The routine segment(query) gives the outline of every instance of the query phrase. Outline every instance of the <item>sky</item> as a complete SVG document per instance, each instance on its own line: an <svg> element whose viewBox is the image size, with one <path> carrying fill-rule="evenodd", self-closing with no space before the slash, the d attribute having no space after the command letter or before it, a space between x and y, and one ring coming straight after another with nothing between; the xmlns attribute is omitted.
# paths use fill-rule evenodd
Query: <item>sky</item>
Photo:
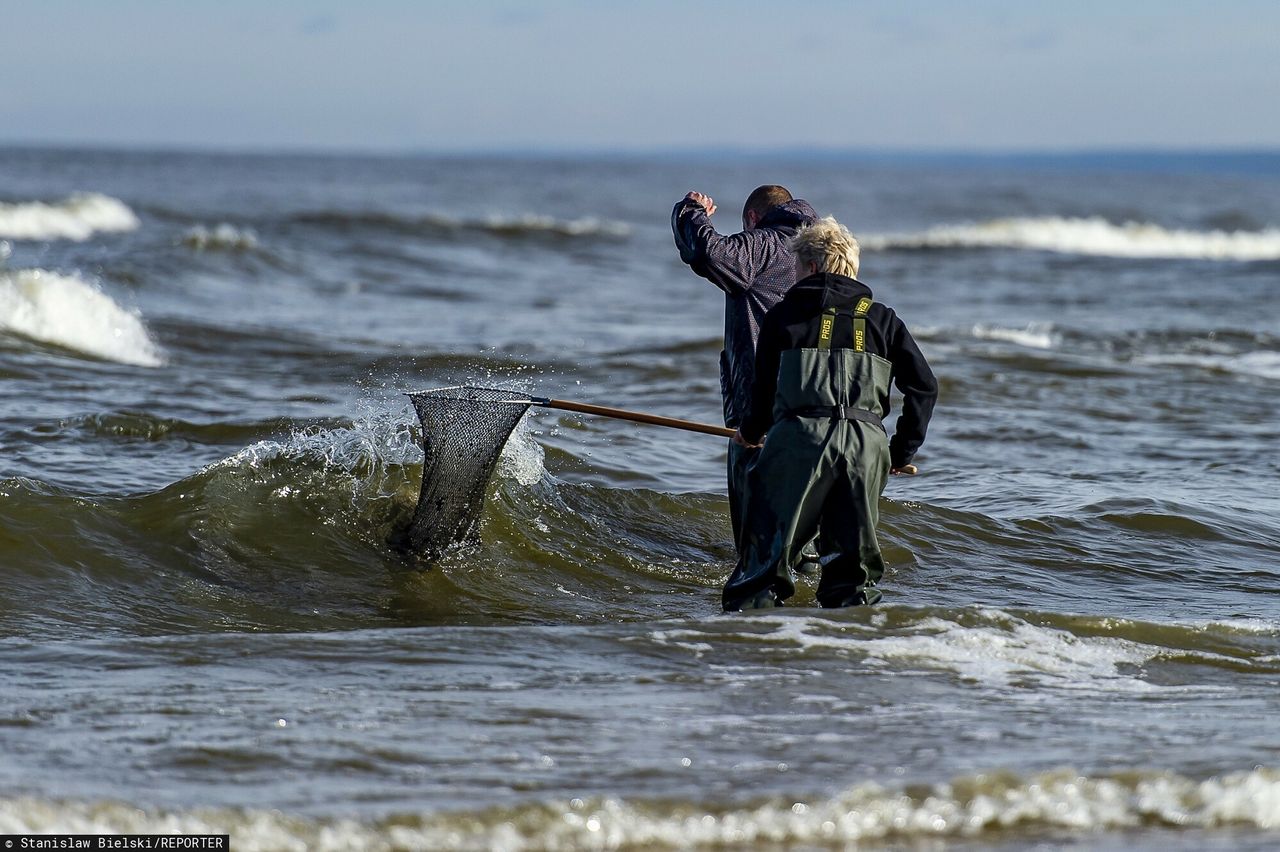
<svg viewBox="0 0 1280 852"><path fill-rule="evenodd" d="M639 151L735 148L906 151L1022 151L1098 149L1280 149L1280 4L1272 0L870 0L779 2L556 0L443 2L399 0L0 0L0 143L223 149L464 152L528 150Z"/></svg>

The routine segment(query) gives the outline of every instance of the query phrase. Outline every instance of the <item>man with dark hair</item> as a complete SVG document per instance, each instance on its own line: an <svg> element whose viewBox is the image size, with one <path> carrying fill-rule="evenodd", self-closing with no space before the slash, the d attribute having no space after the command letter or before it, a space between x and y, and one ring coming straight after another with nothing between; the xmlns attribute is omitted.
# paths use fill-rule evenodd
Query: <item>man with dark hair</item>
<svg viewBox="0 0 1280 852"><path fill-rule="evenodd" d="M778 303L795 282L795 262L787 243L801 227L817 220L817 214L807 202L794 198L784 186L762 185L749 194L742 212L742 232L730 235L720 235L709 220L717 209L713 199L699 192L689 192L672 210L672 228L680 257L694 272L722 289L726 296L724 346L720 356L720 373L725 425L738 428L749 406L753 385L756 342L764 315ZM728 486L731 522L736 546L741 538L743 496L747 468L758 452L754 449L729 443Z"/></svg>

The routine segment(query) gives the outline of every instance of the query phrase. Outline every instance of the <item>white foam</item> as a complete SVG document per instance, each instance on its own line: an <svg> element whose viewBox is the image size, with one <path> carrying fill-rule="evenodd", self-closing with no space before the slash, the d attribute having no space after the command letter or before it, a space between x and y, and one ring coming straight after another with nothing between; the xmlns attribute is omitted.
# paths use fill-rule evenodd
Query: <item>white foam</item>
<svg viewBox="0 0 1280 852"><path fill-rule="evenodd" d="M1135 363L1156 365L1182 366L1263 378L1273 380L1280 380L1280 352L1266 350L1245 353L1231 356L1207 354L1196 354L1145 355L1134 358Z"/></svg>
<svg viewBox="0 0 1280 852"><path fill-rule="evenodd" d="M1090 778L1068 768L1026 777L1003 772L970 776L913 793L865 783L817 800L774 799L755 806L728 809L607 799L575 800L460 813L400 813L379 819L315 818L272 810L215 808L146 810L121 802L55 801L30 797L0 800L0 833L144 834L149 833L230 834L232 848L246 852L257 850L422 849L585 850L628 848L682 849L697 846L747 848L753 845L835 845L887 839L997 838L1004 832L1054 832L1078 832L1086 836L1135 828L1280 830L1280 772L1262 768L1198 780L1170 772L1134 771Z"/></svg>
<svg viewBox="0 0 1280 852"><path fill-rule="evenodd" d="M51 203L40 202L0 203L0 236L20 240L43 240L66 239L82 242L98 232L127 232L139 227L139 220L130 208L118 199L97 193L78 193L61 202Z"/></svg>
<svg viewBox="0 0 1280 852"><path fill-rule="evenodd" d="M1225 369L1232 372L1258 376L1270 379L1280 380L1280 351L1256 351L1226 359L1222 364Z"/></svg>
<svg viewBox="0 0 1280 852"><path fill-rule="evenodd" d="M1280 260L1280 229L1274 228L1258 231L1200 231L1165 228L1155 224L1129 221L1122 224L1114 224L1100 217L1074 218L1051 217L1003 218L985 222L938 226L916 233L873 235L860 239L863 248L870 250L935 248L1012 248L1109 257L1191 259L1242 261Z"/></svg>
<svg viewBox="0 0 1280 852"><path fill-rule="evenodd" d="M136 314L121 307L97 287L76 277L36 269L0 272L0 331L10 332L116 362L144 366L157 366L163 363L161 352Z"/></svg>
<svg viewBox="0 0 1280 852"><path fill-rule="evenodd" d="M541 232L552 233L567 236L581 236L600 235L614 237L626 237L630 232L630 226L621 222L606 220L595 217L586 217L570 220L561 220L547 216L526 214L521 216L510 217L495 215L487 217L483 222L484 227L495 231L528 232L532 233Z"/></svg>
<svg viewBox="0 0 1280 852"><path fill-rule="evenodd" d="M917 669L951 672L966 680L1016 696L1036 697L1036 691L1007 689L1014 681L1035 683L1040 689L1050 688L1112 692L1148 692L1159 688L1142 679L1138 666L1159 656L1164 649L1119 638L1078 636L1068 631L1034 625L1000 610L984 609L967 613L976 620L964 624L929 615L889 633L882 625L869 627L842 624L819 618L776 617L776 629L760 638L766 641L794 644L799 648L837 648L863 659L873 667L905 663Z"/></svg>
<svg viewBox="0 0 1280 852"><path fill-rule="evenodd" d="M1262 618L1237 617L1233 618L1174 622L1185 626L1202 631L1221 630L1235 633L1280 636L1280 621Z"/></svg>
<svg viewBox="0 0 1280 852"><path fill-rule="evenodd" d="M248 251L258 247L257 235L251 229L240 229L228 223L220 223L211 229L203 226L197 226L190 229L185 233L182 240L184 244L198 251L215 250Z"/></svg>
<svg viewBox="0 0 1280 852"><path fill-rule="evenodd" d="M975 338L1009 342L1029 348L1046 349L1055 348L1060 338L1054 333L1052 325L1047 323L1032 323L1021 329L982 325L974 325L971 332Z"/></svg>
<svg viewBox="0 0 1280 852"><path fill-rule="evenodd" d="M952 671L961 677L990 687L1005 688L1015 681L1031 681L1041 686L1098 691L1144 692L1157 689L1133 672L1122 671L1121 666L1135 667L1158 656L1160 649L1126 640L1106 637L1081 637L1062 630L1040 627L1015 619L1012 624L969 627L938 619L928 619L916 627L929 633L906 636L887 636L866 641L864 647L869 659L907 661L920 665Z"/></svg>

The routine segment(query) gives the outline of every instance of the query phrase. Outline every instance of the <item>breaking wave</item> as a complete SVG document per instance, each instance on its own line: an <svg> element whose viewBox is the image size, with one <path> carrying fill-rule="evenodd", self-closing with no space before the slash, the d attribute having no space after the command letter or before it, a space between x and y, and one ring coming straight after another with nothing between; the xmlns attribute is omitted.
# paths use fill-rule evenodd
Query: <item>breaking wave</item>
<svg viewBox="0 0 1280 852"><path fill-rule="evenodd" d="M119 199L96 193L77 193L63 201L52 203L38 202L0 203L0 237L21 240L43 240L66 239L83 242L97 232L125 232L137 229L140 223L133 211Z"/></svg>
<svg viewBox="0 0 1280 852"><path fill-rule="evenodd" d="M361 213L338 211L298 214L292 220L300 224L345 230L357 228L366 228L421 235L452 235L469 231L476 231L494 236L515 238L544 236L570 238L599 236L616 239L628 237L632 229L626 223L590 217L566 220L531 214L516 216L492 216L471 219L450 217L441 215L409 216L378 212Z"/></svg>
<svg viewBox="0 0 1280 852"><path fill-rule="evenodd" d="M239 228L227 223L220 223L214 227L196 226L188 230L182 238L183 244L198 251L222 250L227 251L251 251L259 246L256 234L252 230Z"/></svg>
<svg viewBox="0 0 1280 852"><path fill-rule="evenodd" d="M972 327L972 333L975 338L1012 343L1029 348L1050 349L1056 346L1060 337L1054 333L1053 326L1048 323L1033 323L1021 328L1009 328L979 324Z"/></svg>
<svg viewBox="0 0 1280 852"><path fill-rule="evenodd" d="M867 250L888 250L988 248L1010 248L1107 257L1140 258L1196 259L1226 261L1264 261L1280 259L1280 229L1273 228L1257 231L1198 231L1166 228L1155 224L1138 222L1112 223L1102 218L1033 217L1029 218L1004 218L978 223L937 226L919 233L871 235L859 240Z"/></svg>
<svg viewBox="0 0 1280 852"><path fill-rule="evenodd" d="M1221 372L1280 381L1280 351L1254 351L1230 355L1194 354L1143 355L1135 359L1139 363L1161 365L1190 367L1213 372Z"/></svg>
<svg viewBox="0 0 1280 852"><path fill-rule="evenodd" d="M969 685L998 692L1006 700L1043 701L1047 690L1099 694L1148 694L1160 692L1214 692L1223 688L1209 679L1169 683L1151 675L1151 667L1185 665L1267 674L1275 670L1275 656L1253 646L1250 636L1273 637L1280 635L1280 623L1266 619L1159 623L1114 618L1049 615L1040 611L1032 616L995 608L959 609L888 606L875 612L865 621L839 621L803 615L753 616L741 620L732 641L759 648L760 655L797 661L827 657L834 653L848 659L861 676L930 672L946 673ZM651 637L658 645L683 648L698 657L726 639L702 626L682 625L655 630ZM1213 650L1204 649L1196 643L1207 634L1219 641Z"/></svg>
<svg viewBox="0 0 1280 852"><path fill-rule="evenodd" d="M1172 772L1140 770L1090 776L1066 768L1028 776L1002 772L972 775L928 787L899 789L864 783L817 800L773 799L731 808L612 798L573 799L457 813L404 812L373 819L317 818L275 811L222 808L146 810L121 802L55 801L31 797L0 800L0 830L11 833L137 834L154 833L230 834L232 847L241 850L437 849L442 850L575 850L719 848L726 846L804 844L808 848L842 848L861 841L997 838L1003 833L1088 832L1096 841L1098 832L1159 828L1171 829L1280 831L1280 772L1264 767L1199 780Z"/></svg>
<svg viewBox="0 0 1280 852"><path fill-rule="evenodd" d="M1039 687L1112 692L1149 692L1158 688L1136 674L1138 666L1159 656L1168 649L1118 636L1090 637L1077 635L1067 630L1035 625L1009 613L994 609L965 614L957 621L954 616L927 616L922 618L906 613L877 612L872 621L879 628L890 627L892 631L882 635L869 631L855 638L833 633L821 621L806 619L780 619L777 629L766 637L768 641L795 644L796 648L835 647L865 655L867 665L876 668L898 663L920 668L952 672L965 681L1003 690L1018 682L1035 682Z"/></svg>
<svg viewBox="0 0 1280 852"><path fill-rule="evenodd" d="M0 330L115 362L143 366L158 366L164 362L161 352L136 314L121 307L97 287L74 276L31 269L0 272Z"/></svg>

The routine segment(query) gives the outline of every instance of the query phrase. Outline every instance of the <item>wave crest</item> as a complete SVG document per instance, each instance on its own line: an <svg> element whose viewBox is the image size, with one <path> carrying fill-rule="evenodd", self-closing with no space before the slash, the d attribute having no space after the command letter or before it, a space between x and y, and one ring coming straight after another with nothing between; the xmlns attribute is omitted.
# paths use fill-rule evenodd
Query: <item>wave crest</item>
<svg viewBox="0 0 1280 852"><path fill-rule="evenodd" d="M518 239L540 237L579 238L596 236L617 239L628 237L632 229L625 223L592 217L564 220L542 215L492 216L477 219L459 218L436 214L410 216L379 212L324 211L297 215L292 219L299 224L343 230L362 228L425 236L439 235L452 236L470 231L501 237Z"/></svg>
<svg viewBox="0 0 1280 852"><path fill-rule="evenodd" d="M251 251L259 246L256 234L251 229L240 229L228 223L221 223L210 229L202 225L191 228L185 233L182 239L183 244L198 251L220 250L231 251Z"/></svg>
<svg viewBox="0 0 1280 852"><path fill-rule="evenodd" d="M1236 354L1161 354L1140 356L1136 359L1139 363L1174 366L1182 366L1217 372L1221 372L1280 381L1280 351L1260 350Z"/></svg>
<svg viewBox="0 0 1280 852"><path fill-rule="evenodd" d="M115 362L143 366L160 366L163 362L161 351L151 338L141 319L134 313L122 308L96 286L77 277L33 269L0 273L0 332L9 332Z"/></svg>
<svg viewBox="0 0 1280 852"><path fill-rule="evenodd" d="M98 232L125 232L137 229L141 223L130 208L118 199L98 193L76 193L63 201L54 203L36 202L0 203L0 236L12 239L38 241L60 239L83 241Z"/></svg>
<svg viewBox="0 0 1280 852"><path fill-rule="evenodd" d="M1165 228L1155 224L1130 221L1116 225L1103 218L1031 217L1027 218L1002 218L979 223L936 226L920 233L872 235L860 240L862 247L871 250L961 249L966 248L1009 248L1106 257L1216 260L1221 261L1264 261L1280 259L1280 229L1274 228L1258 231L1200 231Z"/></svg>
<svg viewBox="0 0 1280 852"><path fill-rule="evenodd" d="M677 849L726 846L812 844L824 847L886 839L991 838L1005 832L1086 832L1091 833L1158 826L1170 829L1280 829L1280 771L1259 768L1198 780L1172 772L1132 771L1091 777L1066 768L1026 777L1004 772L974 775L911 792L864 783L817 801L770 800L757 805L728 809L609 798L576 799L456 813L399 813L376 819L316 818L276 811L222 808L146 811L122 802L54 801L30 797L0 800L0 823L13 833L141 834L154 833L230 834L235 848L382 849L603 849L636 848Z"/></svg>

